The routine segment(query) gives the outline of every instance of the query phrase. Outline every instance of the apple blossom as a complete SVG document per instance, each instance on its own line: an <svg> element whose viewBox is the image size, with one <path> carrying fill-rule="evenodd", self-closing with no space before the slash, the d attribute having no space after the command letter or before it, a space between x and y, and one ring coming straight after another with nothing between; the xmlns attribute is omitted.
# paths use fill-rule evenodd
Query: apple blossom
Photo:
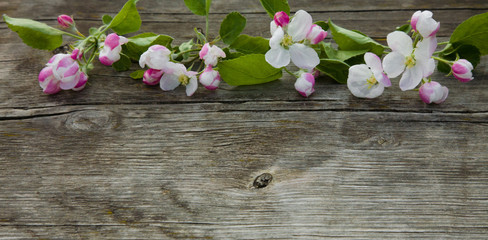
<svg viewBox="0 0 488 240"><path fill-rule="evenodd" d="M395 31L387 35L387 41L388 45L392 50L392 52L387 54L383 60L383 67L386 74L390 77L394 78L403 73L402 77L400 80L400 89L404 91L413 89L421 82L422 78L430 76L435 71L435 61L431 57L437 45L437 41L435 37L429 38L425 38L416 45L418 46L414 49L412 45L413 43L412 39L405 33L400 31Z"/></svg>
<svg viewBox="0 0 488 240"><path fill-rule="evenodd" d="M273 19L275 24L280 27L284 27L288 25L290 20L290 19L287 13L286 13L282 11L277 13L276 12Z"/></svg>
<svg viewBox="0 0 488 240"><path fill-rule="evenodd" d="M315 50L301 42L305 39L313 26L312 16L304 10L298 10L289 24L284 28L277 26L276 31L272 25L271 28L272 36L269 42L270 50L265 55L266 61L272 66L276 68L281 68L286 66L292 61L297 67L310 70L316 67L320 62L319 56Z"/></svg>
<svg viewBox="0 0 488 240"><path fill-rule="evenodd" d="M325 31L319 26L315 24L313 24L306 36L307 39L310 40L311 44L317 44L322 41L327 37L327 31Z"/></svg>
<svg viewBox="0 0 488 240"><path fill-rule="evenodd" d="M172 91L181 84L182 85L186 86L186 92L187 96L192 96L197 89L198 88L197 73L198 72L188 71L184 65L179 63L168 62L164 69L164 73L161 79L160 84L161 89L165 91Z"/></svg>
<svg viewBox="0 0 488 240"><path fill-rule="evenodd" d="M50 59L45 68L40 71L39 76L39 83L44 92L48 94L54 94L61 90L66 90L71 89L77 91L83 89L88 79L87 75L82 71L80 69L78 62L72 59L70 54L57 54Z"/></svg>
<svg viewBox="0 0 488 240"><path fill-rule="evenodd" d="M72 17L63 14L63 15L58 16L57 20L60 26L64 28L69 28L74 25L74 21Z"/></svg>
<svg viewBox="0 0 488 240"><path fill-rule="evenodd" d="M155 85L159 83L162 76L164 72L162 70L154 69L150 69L146 70L143 76L143 83L145 83L147 85Z"/></svg>
<svg viewBox="0 0 488 240"><path fill-rule="evenodd" d="M385 87L391 86L391 82L387 75L383 72L383 68L381 63L381 59L376 55L372 53L368 52L364 55L365 64L354 65L349 69L349 73L347 83L348 88L354 96L361 98L374 98L380 96L383 92Z"/></svg>
<svg viewBox="0 0 488 240"><path fill-rule="evenodd" d="M306 97L310 96L315 90L314 87L315 83L315 79L313 75L313 74L304 72L306 73L302 73L298 79L296 81L294 85L296 90L303 96Z"/></svg>
<svg viewBox="0 0 488 240"><path fill-rule="evenodd" d="M212 66L209 65L200 76L199 78L200 82L206 89L211 90L216 90L218 87L221 81L221 78L219 72L215 70L213 70Z"/></svg>
<svg viewBox="0 0 488 240"><path fill-rule="evenodd" d="M107 36L104 42L101 47L101 50L99 55L99 59L101 63L105 65L110 66L114 63L120 60L120 53L122 50L121 44L122 45L128 42L128 39L122 36L118 36L117 34L113 33Z"/></svg>
<svg viewBox="0 0 488 240"><path fill-rule="evenodd" d="M222 49L215 45L211 46L209 45L211 44L207 43L206 42L199 53L199 55L200 59L204 60L206 66L216 66L218 63L219 58L225 58L226 56L225 52Z"/></svg>
<svg viewBox="0 0 488 240"><path fill-rule="evenodd" d="M422 85L419 90L419 94L422 101L428 104L433 103L439 104L445 101L448 96L449 91L447 87L443 86L437 82L433 81L432 81Z"/></svg>
<svg viewBox="0 0 488 240"><path fill-rule="evenodd" d="M413 30L418 31L421 35L421 36L425 38L434 36L438 31L440 28L440 23L436 21L432 18L433 14L431 11L425 10L427 11L418 11L413 14L411 20L411 25Z"/></svg>
<svg viewBox="0 0 488 240"><path fill-rule="evenodd" d="M158 45L154 45L150 47L149 48L149 49L140 56L139 63L140 67L143 68L147 65L149 68L153 69L162 70L169 61L171 52L169 49L164 46Z"/></svg>
<svg viewBox="0 0 488 240"><path fill-rule="evenodd" d="M456 61L452 65L451 69L453 74L459 81L464 82L468 82L474 79L472 76L473 65L468 61L465 59L460 59Z"/></svg>

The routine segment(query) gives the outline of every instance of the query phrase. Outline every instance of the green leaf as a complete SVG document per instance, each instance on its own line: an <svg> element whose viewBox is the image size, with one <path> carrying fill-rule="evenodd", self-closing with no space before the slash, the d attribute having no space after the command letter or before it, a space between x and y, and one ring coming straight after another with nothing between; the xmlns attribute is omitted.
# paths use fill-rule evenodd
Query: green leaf
<svg viewBox="0 0 488 240"><path fill-rule="evenodd" d="M241 15L241 14L237 12L233 12L229 14L228 14L221 24L219 33L224 43L229 44L229 45L233 43L244 29L246 25L246 18Z"/></svg>
<svg viewBox="0 0 488 240"><path fill-rule="evenodd" d="M321 27L324 31L328 31L329 27L328 23L324 21L318 21L313 24L315 24Z"/></svg>
<svg viewBox="0 0 488 240"><path fill-rule="evenodd" d="M119 72L124 71L125 71L129 70L132 64L132 63L128 56L122 54L119 56L121 56L120 60L112 64L112 66L115 70Z"/></svg>
<svg viewBox="0 0 488 240"><path fill-rule="evenodd" d="M102 20L102 22L106 25L108 25L112 22L113 18L111 16L107 15L103 15Z"/></svg>
<svg viewBox="0 0 488 240"><path fill-rule="evenodd" d="M144 75L145 71L146 70L137 70L133 72L130 75L131 78L135 80L140 79L142 79Z"/></svg>
<svg viewBox="0 0 488 240"><path fill-rule="evenodd" d="M89 30L89 34L92 35L94 35L98 33L99 31L97 28L93 27L92 26Z"/></svg>
<svg viewBox="0 0 488 240"><path fill-rule="evenodd" d="M396 28L397 31L401 31L406 33L409 34L412 29L411 24L405 24L401 26Z"/></svg>
<svg viewBox="0 0 488 240"><path fill-rule="evenodd" d="M206 14L209 14L212 0L206 0Z"/></svg>
<svg viewBox="0 0 488 240"><path fill-rule="evenodd" d="M128 38L129 42L123 45L123 51L127 56L136 61L138 61L140 57L150 46L155 45L160 45L165 46L169 49L171 49L171 44L173 40L170 36L164 35L160 35L153 33L144 33Z"/></svg>
<svg viewBox="0 0 488 240"><path fill-rule="evenodd" d="M183 43L178 47L179 51L182 52L187 51L192 49L193 45L193 39L190 40L190 41ZM186 54L182 54L184 55L182 56L184 60L188 59L190 54L191 53L184 53Z"/></svg>
<svg viewBox="0 0 488 240"><path fill-rule="evenodd" d="M332 78L336 81L342 84L348 83L347 82L347 80L350 66L347 64L341 61L332 59L321 59L319 64L316 68L321 72Z"/></svg>
<svg viewBox="0 0 488 240"><path fill-rule="evenodd" d="M197 37L198 41L199 42L203 45L204 44L208 41L207 40L204 34L200 32L197 28L194 28L194 31Z"/></svg>
<svg viewBox="0 0 488 240"><path fill-rule="evenodd" d="M112 20L108 26L110 28L118 34L122 35L138 31L140 28L142 22L139 14L136 7L137 0L130 0L126 2L126 3L120 11Z"/></svg>
<svg viewBox="0 0 488 240"><path fill-rule="evenodd" d="M241 85L251 85L260 84L276 80L282 77L282 70L273 67L267 63L263 54L252 54L250 55L246 55L231 60L227 60L220 62L218 66L218 70L223 80L230 85L238 86Z"/></svg>
<svg viewBox="0 0 488 240"><path fill-rule="evenodd" d="M452 61L456 60L456 59L458 55L460 59L465 59L469 61L473 66L475 68L480 62L481 58L481 54L478 48L472 45L462 45L446 53L443 52L439 54L439 57ZM451 72L451 66L445 63L439 61L438 64L438 70L446 74Z"/></svg>
<svg viewBox="0 0 488 240"><path fill-rule="evenodd" d="M369 37L358 31L354 31L343 28L336 25L330 20L329 20L328 24L332 34L333 38L338 45L340 50L364 50L372 52L380 56L383 54L384 48L383 46Z"/></svg>
<svg viewBox="0 0 488 240"><path fill-rule="evenodd" d="M478 48L482 56L488 54L488 12L482 14L476 15L468 19L460 24L454 31L450 38L450 42L454 47L458 47L462 45L472 45Z"/></svg>
<svg viewBox="0 0 488 240"><path fill-rule="evenodd" d="M263 7L267 12L272 19L276 13L282 11L286 12L289 16L290 14L290 8L287 0L260 0L261 4Z"/></svg>
<svg viewBox="0 0 488 240"><path fill-rule="evenodd" d="M206 0L184 0L185 4L191 12L197 15L205 16L208 12L206 4ZM210 7L209 5L208 7Z"/></svg>
<svg viewBox="0 0 488 240"><path fill-rule="evenodd" d="M328 58L337 60L341 61L345 61L349 59L357 56L362 55L368 51L364 49L362 50L348 50L350 51L344 50L336 50L336 49L332 47L331 43L320 42L321 46L325 52Z"/></svg>
<svg viewBox="0 0 488 240"><path fill-rule="evenodd" d="M43 23L28 19L16 18L11 18L4 14L3 18L6 23L11 30L17 33L24 43L31 47L39 49L48 50L52 51L62 45L63 41L62 36L64 32L58 29L49 26Z"/></svg>
<svg viewBox="0 0 488 240"><path fill-rule="evenodd" d="M261 37L253 37L246 35L240 35L229 47L243 53L249 54L256 53L261 54L265 54L269 49L269 40L265 39Z"/></svg>

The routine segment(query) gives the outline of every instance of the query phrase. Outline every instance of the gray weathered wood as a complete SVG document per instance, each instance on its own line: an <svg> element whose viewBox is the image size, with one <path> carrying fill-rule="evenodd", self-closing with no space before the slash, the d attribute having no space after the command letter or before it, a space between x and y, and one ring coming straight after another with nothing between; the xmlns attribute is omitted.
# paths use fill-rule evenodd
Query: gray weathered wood
<svg viewBox="0 0 488 240"><path fill-rule="evenodd" d="M260 86L238 87L223 86L215 92L200 90L191 98L186 97L183 89L164 93L157 87L149 87L129 78L127 72L117 73L101 66L96 67L85 90L77 93L68 91L52 96L43 95L37 83L37 74L51 54L24 46L2 21L0 25L0 131L0 239L340 239L486 239L488 235L488 93L488 60L484 58L475 73L475 80L466 84L438 73L432 77L450 88L449 99L441 105L424 105L415 92L402 92L396 87L389 88L379 99L367 100L352 97L346 88L323 76L318 80L315 93L308 100L299 96L293 88L294 79L290 77ZM486 11L488 4L484 1L290 1L293 10L310 10L315 19L331 17L337 23L349 28L356 28L381 40L395 26L403 24L416 9L433 9L436 19L441 21L440 40L447 40L454 27L468 17ZM0 11L14 17L34 18L54 26L57 14L73 14L78 17L81 30L97 24L98 18L121 7L125 1L22 1L15 0L0 3ZM143 30L170 34L182 42L192 37L189 29L202 24L201 17L190 16L182 1L159 1L145 0L138 3L144 23ZM225 13L236 10L243 12L248 19L247 34L268 36L268 18L257 1L214 1L211 30L215 33ZM252 186L255 178L263 173L270 173L274 178L268 186L258 189Z"/></svg>

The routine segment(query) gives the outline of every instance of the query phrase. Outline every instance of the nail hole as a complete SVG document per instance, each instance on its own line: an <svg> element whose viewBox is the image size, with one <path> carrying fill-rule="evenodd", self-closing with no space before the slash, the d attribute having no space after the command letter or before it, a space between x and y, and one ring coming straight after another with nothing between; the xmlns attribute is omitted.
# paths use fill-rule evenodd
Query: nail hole
<svg viewBox="0 0 488 240"><path fill-rule="evenodd" d="M256 188L263 188L268 186L271 182L273 178L273 176L269 173L264 173L255 178L253 185Z"/></svg>

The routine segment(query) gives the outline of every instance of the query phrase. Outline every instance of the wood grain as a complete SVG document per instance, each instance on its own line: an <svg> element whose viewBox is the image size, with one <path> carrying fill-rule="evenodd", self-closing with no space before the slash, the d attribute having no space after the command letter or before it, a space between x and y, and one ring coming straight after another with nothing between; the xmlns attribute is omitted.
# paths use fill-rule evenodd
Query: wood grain
<svg viewBox="0 0 488 240"><path fill-rule="evenodd" d="M52 53L29 49L1 21L0 26L0 132L0 239L485 239L488 234L488 83L488 62L485 57L474 73L475 80L466 84L437 73L432 78L450 88L449 100L440 105L424 105L415 92L402 92L396 87L389 88L379 99L368 100L353 98L345 86L324 77L318 79L315 92L308 100L299 96L293 88L294 79L290 77L259 86L233 87L223 84L218 91L207 91L202 88L191 98L186 97L183 89L164 93L157 87L149 87L128 77L128 72L118 73L98 65L91 76L87 88L79 93L67 91L51 96L41 93L36 76ZM454 27L468 17L486 11L488 4L484 1L301 1L289 1L293 9L311 10L314 19L330 17L344 27L359 29L381 40L390 31L407 20L415 9L431 9L441 23L440 40L447 40ZM0 11L14 17L34 18L54 26L56 16L62 13L74 14L82 30L94 25L103 14L114 14L125 1L24 1L15 0L0 3ZM201 18L190 15L181 1L157 1L145 0L138 3L144 23L143 30L170 34L182 42L191 38L188 29L201 25ZM241 11L248 19L247 34L268 36L267 23L269 19L257 1L214 1L211 31L217 32L219 22L228 11ZM254 179L264 173L270 173L273 179L263 188L253 187Z"/></svg>

